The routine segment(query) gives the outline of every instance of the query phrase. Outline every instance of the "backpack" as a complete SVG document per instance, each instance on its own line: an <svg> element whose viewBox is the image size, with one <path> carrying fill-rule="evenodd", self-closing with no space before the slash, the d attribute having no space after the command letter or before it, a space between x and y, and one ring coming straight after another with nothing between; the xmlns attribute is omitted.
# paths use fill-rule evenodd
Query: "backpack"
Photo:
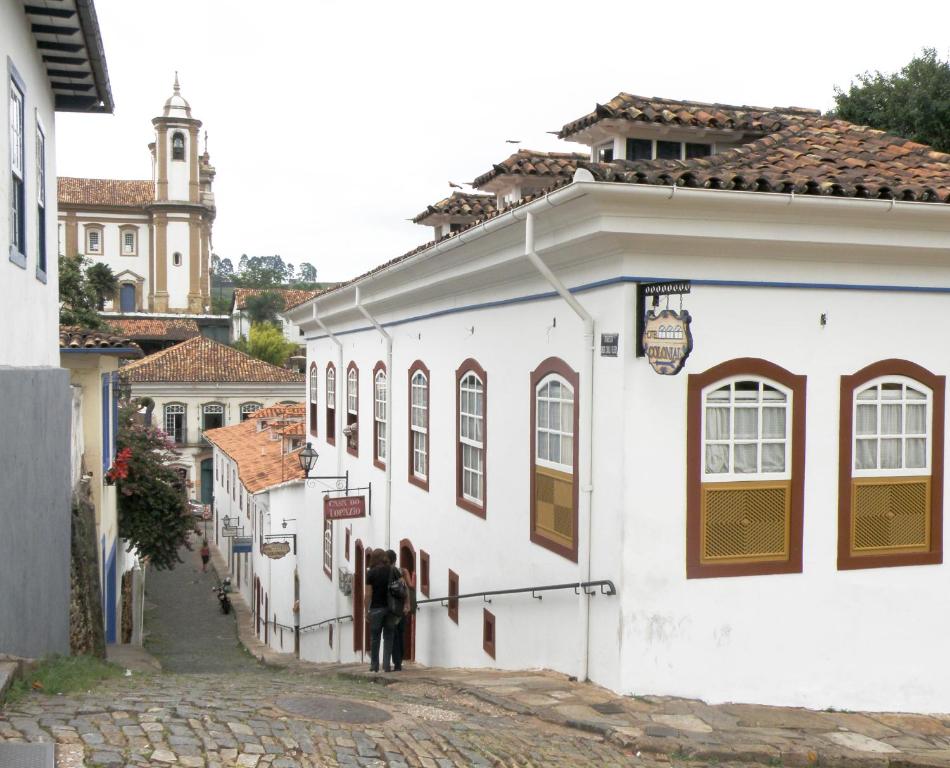
<svg viewBox="0 0 950 768"><path fill-rule="evenodd" d="M393 568L392 578L388 584L387 604L389 612L397 616L402 616L404 611L405 600L407 593L407 588L399 570Z"/></svg>

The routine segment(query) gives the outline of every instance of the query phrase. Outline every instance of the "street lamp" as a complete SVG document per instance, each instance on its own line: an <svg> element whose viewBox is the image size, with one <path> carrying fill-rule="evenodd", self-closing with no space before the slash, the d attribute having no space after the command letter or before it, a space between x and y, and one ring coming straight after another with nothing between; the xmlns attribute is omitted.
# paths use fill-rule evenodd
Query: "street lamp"
<svg viewBox="0 0 950 768"><path fill-rule="evenodd" d="M310 472L314 467L318 458L318 454L312 447L311 443L307 441L305 448L300 451L298 457L301 469L305 472L305 477L309 478Z"/></svg>

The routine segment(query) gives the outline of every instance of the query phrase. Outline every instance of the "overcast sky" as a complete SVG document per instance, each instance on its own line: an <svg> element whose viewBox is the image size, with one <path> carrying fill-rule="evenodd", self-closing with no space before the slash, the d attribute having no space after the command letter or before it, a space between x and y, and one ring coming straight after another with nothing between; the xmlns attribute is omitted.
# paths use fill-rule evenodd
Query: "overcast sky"
<svg viewBox="0 0 950 768"><path fill-rule="evenodd" d="M61 175L147 179L151 172L147 144L153 139L151 118L160 114L178 69L183 93L208 132L218 212L214 230L214 251L223 257L278 254L290 263L312 262L323 280L347 279L427 241L431 230L406 220L451 192L447 182L467 183L515 150L505 139L522 140L520 147L564 151L580 148L548 134L620 92L736 104L832 107L834 86L847 87L856 72L899 69L924 47L934 47L946 59L950 2L917 2L894 14L871 2L646 2L603 0L591 4L545 0L481 0L477 3L310 0L265 3L240 0L96 0L116 109L111 116L58 116L58 170Z"/></svg>

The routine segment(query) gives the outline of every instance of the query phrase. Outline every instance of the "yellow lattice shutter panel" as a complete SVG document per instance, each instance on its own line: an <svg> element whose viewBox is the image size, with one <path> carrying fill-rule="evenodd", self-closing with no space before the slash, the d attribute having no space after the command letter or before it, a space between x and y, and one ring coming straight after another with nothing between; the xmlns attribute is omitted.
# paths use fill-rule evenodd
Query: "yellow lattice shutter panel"
<svg viewBox="0 0 950 768"><path fill-rule="evenodd" d="M573 475L537 465L535 471L535 521L537 532L550 540L568 547L572 546L574 533L573 526Z"/></svg>
<svg viewBox="0 0 950 768"><path fill-rule="evenodd" d="M928 551L930 544L930 477L888 477L854 479L852 487L852 518L851 547L853 555L872 554L883 554L894 552Z"/></svg>
<svg viewBox="0 0 950 768"><path fill-rule="evenodd" d="M789 555L790 508L791 489L789 481L771 482L706 483L702 487L701 548L701 560L706 563L751 562L787 560Z"/></svg>

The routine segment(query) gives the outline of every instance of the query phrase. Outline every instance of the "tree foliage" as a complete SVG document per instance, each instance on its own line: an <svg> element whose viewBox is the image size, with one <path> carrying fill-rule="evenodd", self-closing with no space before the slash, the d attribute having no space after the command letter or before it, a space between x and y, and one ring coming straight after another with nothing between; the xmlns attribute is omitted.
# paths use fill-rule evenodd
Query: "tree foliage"
<svg viewBox="0 0 950 768"><path fill-rule="evenodd" d="M170 569L181 562L178 552L181 546L188 546L187 535L194 527L188 511L185 484L171 465L179 455L167 435L155 426L144 426L134 417L141 404L137 401L123 404L120 411L117 461L110 473L118 491L119 534L158 569Z"/></svg>
<svg viewBox="0 0 950 768"><path fill-rule="evenodd" d="M105 300L114 296L118 286L118 280L110 267L102 262L98 262L89 266L86 270L86 279L89 289L95 298L97 310L103 310Z"/></svg>
<svg viewBox="0 0 950 768"><path fill-rule="evenodd" d="M247 339L243 338L234 343L234 347L253 357L278 366L283 365L289 356L297 349L297 345L286 340L281 329L270 323L252 323Z"/></svg>
<svg viewBox="0 0 950 768"><path fill-rule="evenodd" d="M279 326L278 313L284 309L284 298L278 293L269 291L250 296L245 299L245 309L252 324L263 323L268 323Z"/></svg>
<svg viewBox="0 0 950 768"><path fill-rule="evenodd" d="M59 261L60 324L70 326L78 326L95 330L105 326L97 311L97 297L87 277L89 260L79 254L64 256Z"/></svg>
<svg viewBox="0 0 950 768"><path fill-rule="evenodd" d="M950 152L950 63L939 59L934 49L926 48L898 72L890 74L865 72L856 76L858 83L852 82L848 92L835 87L836 115L848 121L869 126L931 146L943 152Z"/></svg>

